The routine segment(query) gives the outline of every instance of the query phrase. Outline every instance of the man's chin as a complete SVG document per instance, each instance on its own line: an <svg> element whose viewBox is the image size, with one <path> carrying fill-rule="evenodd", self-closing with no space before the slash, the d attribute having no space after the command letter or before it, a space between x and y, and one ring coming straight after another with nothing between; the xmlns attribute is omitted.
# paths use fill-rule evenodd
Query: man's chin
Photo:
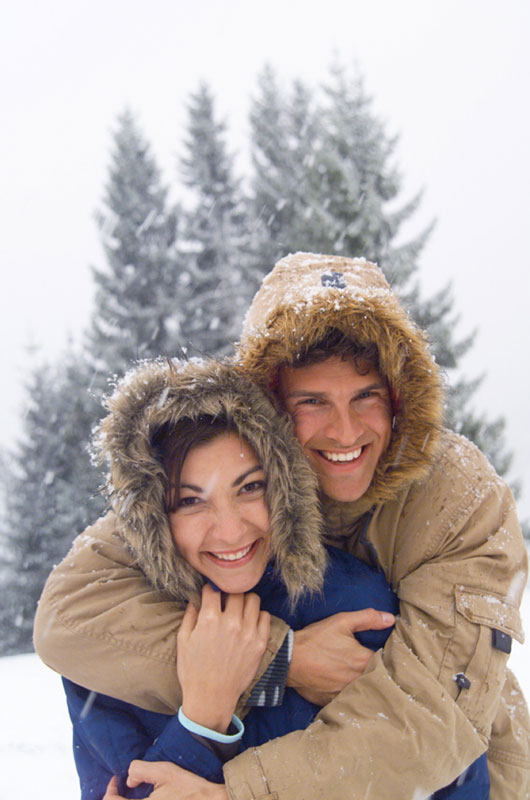
<svg viewBox="0 0 530 800"><path fill-rule="evenodd" d="M343 485L337 485L337 482L320 479L320 486L323 493L326 497L336 502L351 503L360 499L365 493L368 487L363 487Z"/></svg>

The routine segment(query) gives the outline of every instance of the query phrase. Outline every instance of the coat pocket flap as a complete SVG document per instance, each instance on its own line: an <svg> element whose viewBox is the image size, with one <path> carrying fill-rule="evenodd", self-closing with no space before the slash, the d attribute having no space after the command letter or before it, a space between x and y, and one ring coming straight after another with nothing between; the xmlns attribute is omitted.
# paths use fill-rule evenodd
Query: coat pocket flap
<svg viewBox="0 0 530 800"><path fill-rule="evenodd" d="M505 597L495 593L464 586L456 586L455 594L456 609L462 616L472 622L487 626L491 628L500 630L516 639L520 643L524 643L524 634L519 610L507 602Z"/></svg>

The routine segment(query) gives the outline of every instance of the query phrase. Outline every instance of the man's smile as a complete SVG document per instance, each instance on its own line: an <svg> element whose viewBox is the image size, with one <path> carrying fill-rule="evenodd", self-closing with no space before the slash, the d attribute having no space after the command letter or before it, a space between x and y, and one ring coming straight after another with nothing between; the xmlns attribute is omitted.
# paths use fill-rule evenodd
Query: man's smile
<svg viewBox="0 0 530 800"><path fill-rule="evenodd" d="M320 450L316 451L327 460L335 463L350 462L357 460L360 456L363 450L363 446L347 452L341 452Z"/></svg>
<svg viewBox="0 0 530 800"><path fill-rule="evenodd" d="M285 408L294 419L296 436L319 479L322 492L327 496L341 502L353 502L359 499L370 487L380 458L390 443L391 433L391 406L388 386L375 367L368 364L359 372L354 360L331 356L326 360L296 367L284 366L280 374L280 395Z"/></svg>

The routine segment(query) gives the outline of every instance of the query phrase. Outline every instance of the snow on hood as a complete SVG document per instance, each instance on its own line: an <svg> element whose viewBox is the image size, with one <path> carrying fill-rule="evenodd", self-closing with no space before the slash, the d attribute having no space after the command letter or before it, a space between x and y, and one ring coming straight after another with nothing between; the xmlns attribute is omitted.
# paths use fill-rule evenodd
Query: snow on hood
<svg viewBox="0 0 530 800"><path fill-rule="evenodd" d="M323 339L330 328L338 329L361 344L376 343L379 352L380 370L390 385L395 421L390 446L379 462L372 484L364 496L351 505L354 512L363 513L375 504L392 499L401 488L424 476L430 468L438 446L443 415L443 394L441 377L430 351L426 336L408 316L378 266L365 259L297 252L280 260L264 280L247 313L238 350L238 361L254 380L266 388L274 386L280 365L295 362L298 353Z"/></svg>

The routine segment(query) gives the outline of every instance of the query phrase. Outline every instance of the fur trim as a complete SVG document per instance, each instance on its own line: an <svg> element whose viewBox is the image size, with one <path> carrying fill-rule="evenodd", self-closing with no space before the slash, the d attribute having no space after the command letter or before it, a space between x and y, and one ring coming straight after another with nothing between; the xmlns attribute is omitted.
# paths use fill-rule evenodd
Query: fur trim
<svg viewBox="0 0 530 800"><path fill-rule="evenodd" d="M197 418L202 415L225 415L256 451L267 477L267 500L271 523L271 549L274 562L284 581L293 602L304 589L315 590L321 588L326 556L321 540L321 519L318 502L316 480L293 433L290 421L276 411L264 393L228 362L180 362L176 360L142 362L121 381L106 404L110 412L100 425L94 440L94 449L110 464L109 497L119 522L119 531L136 557L138 564L155 587L168 592L182 604L197 595L203 582L202 576L181 558L174 543L164 508L164 471L154 454L150 440L164 423L175 423L183 417Z"/></svg>
<svg viewBox="0 0 530 800"><path fill-rule="evenodd" d="M395 422L390 446L379 462L372 484L363 497L351 505L360 514L377 504L393 498L402 487L424 476L430 467L438 445L443 415L443 391L439 371L431 355L425 335L407 315L377 265L365 260L298 252L279 261L263 282L246 316L239 348L239 362L255 381L267 387L273 385L279 366L294 361L302 350L320 341L331 328L335 328L362 344L375 343L378 347L381 371L389 383L394 403Z"/></svg>

